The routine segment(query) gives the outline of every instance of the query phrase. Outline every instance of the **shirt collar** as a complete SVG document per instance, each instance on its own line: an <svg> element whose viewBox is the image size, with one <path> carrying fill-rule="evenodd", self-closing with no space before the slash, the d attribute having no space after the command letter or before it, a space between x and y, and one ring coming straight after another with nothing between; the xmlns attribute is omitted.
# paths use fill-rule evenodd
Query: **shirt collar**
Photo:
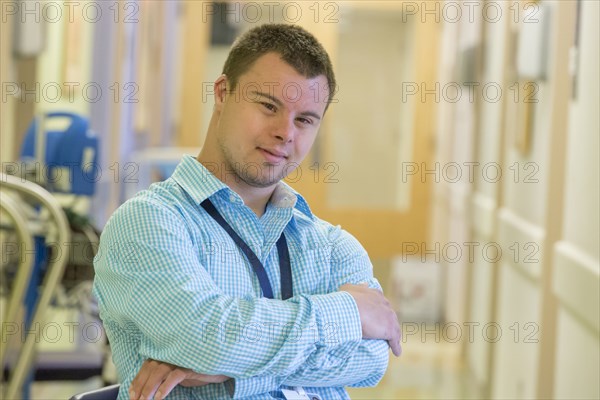
<svg viewBox="0 0 600 400"><path fill-rule="evenodd" d="M271 199L271 203L276 206L279 206L278 200L279 202L281 198L285 199L289 199L293 202L293 206L304 214L313 221L314 217L307 202L301 194L296 191L290 186L286 182L280 181L275 189L275 190ZM291 201L289 200L284 200L284 203ZM283 204L284 208L287 205Z"/></svg>
<svg viewBox="0 0 600 400"><path fill-rule="evenodd" d="M206 199L221 191L229 191L231 195L235 193L225 184L221 181L192 155L184 155L181 161L176 168L171 178L176 181L197 204L199 204ZM293 207L300 211L313 221L314 217L305 199L296 191L290 186L281 180L276 187L270 202L273 206L282 208Z"/></svg>
<svg viewBox="0 0 600 400"><path fill-rule="evenodd" d="M171 177L178 183L198 205L203 201L219 191L224 190L229 188L223 182L219 180L193 156L189 155L184 155L181 161L177 166Z"/></svg>

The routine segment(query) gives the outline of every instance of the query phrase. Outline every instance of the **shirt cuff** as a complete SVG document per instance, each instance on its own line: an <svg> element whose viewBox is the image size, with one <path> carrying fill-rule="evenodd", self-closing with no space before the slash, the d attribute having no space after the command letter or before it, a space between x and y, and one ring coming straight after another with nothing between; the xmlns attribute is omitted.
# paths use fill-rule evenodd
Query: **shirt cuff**
<svg viewBox="0 0 600 400"><path fill-rule="evenodd" d="M318 327L319 337L318 346L329 347L336 347L351 342L359 343L362 339L362 329L360 317L358 309L353 297L347 292L342 291L321 295L314 295L310 296L311 300L316 307L317 311L316 315Z"/></svg>
<svg viewBox="0 0 600 400"><path fill-rule="evenodd" d="M268 392L276 389L278 385L277 384L274 376L263 376L261 377L255 377L236 379L232 378L224 382L225 388L232 399L239 399Z"/></svg>

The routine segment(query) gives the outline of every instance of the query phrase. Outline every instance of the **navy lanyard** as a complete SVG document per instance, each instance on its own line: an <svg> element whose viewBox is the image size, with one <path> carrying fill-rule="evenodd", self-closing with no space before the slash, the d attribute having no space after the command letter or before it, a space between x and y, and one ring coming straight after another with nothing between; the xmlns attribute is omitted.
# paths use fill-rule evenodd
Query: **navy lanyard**
<svg viewBox="0 0 600 400"><path fill-rule="evenodd" d="M258 278L264 297L274 299L273 292L268 276L264 267L256 255L227 222L218 211L208 198L200 204L216 222L225 230L247 257ZM276 243L278 252L279 258L282 298L284 300L291 298L293 294L291 267L289 251L284 233L282 232L281 236Z"/></svg>

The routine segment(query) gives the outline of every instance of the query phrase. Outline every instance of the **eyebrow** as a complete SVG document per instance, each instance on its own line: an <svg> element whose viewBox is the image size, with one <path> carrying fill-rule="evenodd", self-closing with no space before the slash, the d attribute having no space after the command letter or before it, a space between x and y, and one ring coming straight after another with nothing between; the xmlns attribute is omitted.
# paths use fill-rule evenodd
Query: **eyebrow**
<svg viewBox="0 0 600 400"><path fill-rule="evenodd" d="M272 101L277 105L280 107L283 107L283 103L278 98L267 93L262 92L258 91L252 91L251 93L258 96L264 97ZM305 116L310 116L318 120L321 120L321 118L317 113L310 111L303 111L305 112L300 112L300 115Z"/></svg>

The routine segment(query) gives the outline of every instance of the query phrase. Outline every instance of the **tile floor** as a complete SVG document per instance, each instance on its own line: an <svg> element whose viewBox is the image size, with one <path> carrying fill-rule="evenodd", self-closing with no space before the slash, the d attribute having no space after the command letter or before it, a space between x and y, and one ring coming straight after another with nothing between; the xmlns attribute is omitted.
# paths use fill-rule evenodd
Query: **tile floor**
<svg viewBox="0 0 600 400"><path fill-rule="evenodd" d="M483 395L470 378L460 358L460 343L438 342L422 342L415 338L415 340L408 340L403 345L403 353L400 358L392 357L386 374L378 386L373 388L348 389L351 399L377 400L432 399L482 399Z"/></svg>

